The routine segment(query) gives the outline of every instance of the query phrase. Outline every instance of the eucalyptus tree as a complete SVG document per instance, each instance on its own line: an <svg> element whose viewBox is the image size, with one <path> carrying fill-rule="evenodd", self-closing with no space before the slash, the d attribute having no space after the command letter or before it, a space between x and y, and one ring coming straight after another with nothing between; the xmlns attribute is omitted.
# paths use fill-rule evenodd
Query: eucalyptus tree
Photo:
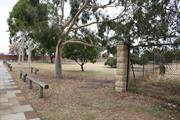
<svg viewBox="0 0 180 120"><path fill-rule="evenodd" d="M162 1L154 0L129 0L127 1L126 2L126 10L125 14L120 17L117 21L109 21L98 25L98 33L102 40L102 44L106 46L107 49L114 47L114 52L117 48L113 46L117 46L118 41L123 41L131 45L135 43L142 44L155 44L165 42L176 42L179 40L180 36L180 1L178 0L160 0ZM137 49L142 53L142 49L139 47L140 48L133 49L133 53L131 58L131 62L140 63L138 62L142 63L141 59L140 59L138 54L136 57L136 53ZM153 48L148 48L144 48L149 51ZM110 35L111 34L113 30L114 34ZM148 62L148 60L142 60L144 61ZM140 57L143 58L145 57Z"/></svg>
<svg viewBox="0 0 180 120"><path fill-rule="evenodd" d="M24 62L25 50L26 45L25 42L24 35L23 34L19 32L20 33L16 33L18 34L13 37L14 41L11 41L11 45L9 46L13 46L16 45L17 49L18 60L18 64L20 64L20 62Z"/></svg>
<svg viewBox="0 0 180 120"><path fill-rule="evenodd" d="M73 60L79 65L80 65L82 73L83 72L85 71L84 69L84 65L88 62L95 63L98 57L99 53L97 48L93 47L87 47L83 45L75 44L70 44L72 45L68 45L64 47L63 52L63 57L66 58Z"/></svg>
<svg viewBox="0 0 180 120"><path fill-rule="evenodd" d="M36 29L37 24L43 21L47 21L46 6L45 4L39 4L41 3L37 0L19 0L15 5L10 13L9 17L7 21L8 21L10 36L11 43L13 41L19 42L20 47L18 48L23 48L19 50L23 55L21 56L24 56L24 50L26 46L28 47L28 62L30 66L31 57L31 53L29 53L30 52L32 51L32 45L35 43L31 41L34 40L34 35L33 35L35 27ZM20 40L18 41L17 36ZM30 42L33 44L29 44ZM31 47L31 51L30 49ZM24 57L23 58L24 60Z"/></svg>
<svg viewBox="0 0 180 120"><path fill-rule="evenodd" d="M97 25L98 24L109 21L113 21L119 18L125 11L126 7L123 7L124 3L124 1L114 0L108 0L101 2L103 1L93 0L51 0L53 1L49 1L49 3L53 3L56 8L57 8L58 12L58 17L57 21L60 33L59 32L60 36L56 44L55 51L55 69L56 77L58 78L62 78L62 68L61 61L63 47L68 44L80 44L91 47L94 46L93 42L89 36L88 32L85 33L84 31L91 31L96 32L96 30L92 30L89 26L92 26L96 24L95 29ZM120 12L114 17L108 17L108 15L104 15L105 13L103 9L116 7L121 5L122 9L118 11ZM69 13L68 11L69 8Z"/></svg>
<svg viewBox="0 0 180 120"><path fill-rule="evenodd" d="M25 43L25 39L21 37L19 41L18 42L18 62L20 65L20 62L24 62L25 51L24 53L24 51L26 46Z"/></svg>
<svg viewBox="0 0 180 120"><path fill-rule="evenodd" d="M10 44L9 47L9 53L12 54L18 55L18 43L16 42L14 42Z"/></svg>
<svg viewBox="0 0 180 120"><path fill-rule="evenodd" d="M27 47L26 52L28 56L28 67L31 68L31 64L32 60L31 59L32 55L32 51L37 47L40 46L36 43L33 43L35 42L31 39L29 40L27 40L26 43L27 46L25 47Z"/></svg>
<svg viewBox="0 0 180 120"><path fill-rule="evenodd" d="M37 0L20 0L14 8L10 18L17 18L15 19L10 19L10 30L12 34L21 26L20 29L22 31L28 31L33 33L34 28L41 33L43 27L39 29L42 23L43 24L51 26L52 21L50 18L56 18L52 20L54 24L59 29L57 29L58 36L53 39L47 40L43 43L49 43L46 41L54 41L49 47L55 49L55 73L57 78L62 78L62 65L61 61L63 47L68 44L80 44L91 47L96 45L92 41L89 33L94 33L94 36L98 36L102 46L106 45L107 43L112 45L116 44L118 40L122 40L134 43L135 39L144 42L157 42L166 38L174 36L174 40L179 34L177 24L173 24L179 21L179 6L179 2L173 2L177 0L163 0L159 1L153 0L106 0L102 1L98 0L43 0L40 2ZM46 12L52 7L54 12L50 13ZM110 15L114 12L116 12L116 15ZM17 24L12 24L15 20ZM173 35L171 34L173 30L175 30ZM115 11L112 11L112 8L118 8L113 10ZM112 12L108 12L109 8ZM176 25L176 29L170 29L175 27ZM175 13L172 16L171 12ZM27 1L27 4L23 3ZM27 22L21 22L25 20ZM92 31L90 32L84 32L86 31ZM51 45L54 47L50 47Z"/></svg>
<svg viewBox="0 0 180 120"><path fill-rule="evenodd" d="M59 38L59 34L60 32L58 27L57 24L56 24L52 22L51 21L51 25L49 25L46 23L40 25L35 29L34 33L35 41L39 43L41 48L46 52L44 53L47 53L50 58L52 64L53 62L53 61L55 50L56 42L57 42Z"/></svg>
<svg viewBox="0 0 180 120"><path fill-rule="evenodd" d="M32 32L34 26L38 19L37 18L38 15L37 6L33 5L36 4L31 0L19 0L15 5L12 10L9 14L9 17L7 21L8 21L10 36L11 40L16 40L14 39L17 34L20 33L25 36L28 37L26 36L30 37L30 35Z"/></svg>
<svg viewBox="0 0 180 120"><path fill-rule="evenodd" d="M118 21L114 22L115 21L110 21L107 23L100 24L98 27L100 36L103 40L103 44L109 45L113 46L110 44L116 45L118 40L124 41L130 44L136 43L143 44L155 44L165 42L173 42L177 41L180 37L180 1L178 0L160 0L162 1L154 0L130 0L126 1L126 10L125 14L118 19ZM105 34L106 33L111 33L108 31L112 31L115 33L113 36L109 37L109 41L103 39L111 35Z"/></svg>

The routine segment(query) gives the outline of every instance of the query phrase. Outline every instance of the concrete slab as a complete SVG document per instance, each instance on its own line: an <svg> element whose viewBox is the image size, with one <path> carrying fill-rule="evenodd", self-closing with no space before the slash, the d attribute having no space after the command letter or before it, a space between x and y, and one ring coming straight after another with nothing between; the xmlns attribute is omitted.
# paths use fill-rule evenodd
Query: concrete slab
<svg viewBox="0 0 180 120"><path fill-rule="evenodd" d="M0 120L26 120L24 113L18 113L14 114L7 114L2 116Z"/></svg>
<svg viewBox="0 0 180 120"><path fill-rule="evenodd" d="M2 63L1 61L0 63L0 120L39 120L41 119L37 117L37 114L33 109L31 105L27 101L20 90L19 90L17 85L15 85L15 83L13 79L6 69ZM35 115L27 116L28 115L24 115L28 113L32 112L36 113ZM26 103L27 104L22 104L22 103Z"/></svg>
<svg viewBox="0 0 180 120"><path fill-rule="evenodd" d="M22 105L18 106L12 107L12 109L14 113L19 112L24 112L33 111L33 107L32 109L31 105Z"/></svg>

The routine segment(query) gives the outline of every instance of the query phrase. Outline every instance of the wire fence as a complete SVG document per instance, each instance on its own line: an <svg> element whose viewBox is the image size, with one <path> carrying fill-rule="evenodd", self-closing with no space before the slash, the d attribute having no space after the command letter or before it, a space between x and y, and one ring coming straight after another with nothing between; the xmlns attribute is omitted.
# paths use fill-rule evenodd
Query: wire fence
<svg viewBox="0 0 180 120"><path fill-rule="evenodd" d="M145 46L141 47L135 46L137 47L131 47L130 51L129 60L129 75L128 84L129 88L134 87L141 87L141 84L143 84L146 82L150 82L154 81L157 82L170 79L178 79L179 76L180 78L180 50L178 46L176 45L166 45L162 46L157 46L153 47Z"/></svg>

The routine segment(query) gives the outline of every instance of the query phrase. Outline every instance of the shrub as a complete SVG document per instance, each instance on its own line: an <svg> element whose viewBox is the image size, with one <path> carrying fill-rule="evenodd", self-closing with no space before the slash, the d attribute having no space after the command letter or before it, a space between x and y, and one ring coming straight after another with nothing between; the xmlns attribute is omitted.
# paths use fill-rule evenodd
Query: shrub
<svg viewBox="0 0 180 120"><path fill-rule="evenodd" d="M109 57L104 64L104 65L108 65L113 68L116 68L117 60L117 58L115 57Z"/></svg>

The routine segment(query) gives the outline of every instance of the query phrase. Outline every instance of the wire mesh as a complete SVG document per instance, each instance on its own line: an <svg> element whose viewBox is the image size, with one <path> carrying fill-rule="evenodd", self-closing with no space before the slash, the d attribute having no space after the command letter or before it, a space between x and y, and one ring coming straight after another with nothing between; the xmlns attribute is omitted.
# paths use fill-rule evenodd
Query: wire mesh
<svg viewBox="0 0 180 120"><path fill-rule="evenodd" d="M164 45L166 46L142 47L131 47L130 51L130 55L129 62L130 60L129 69L129 78L128 83L129 89L134 88L139 88L144 87L143 84L145 84L150 83L150 84L162 82L163 80L168 82L172 80L170 79L178 80L178 79L180 76L180 51L179 46L175 45Z"/></svg>

